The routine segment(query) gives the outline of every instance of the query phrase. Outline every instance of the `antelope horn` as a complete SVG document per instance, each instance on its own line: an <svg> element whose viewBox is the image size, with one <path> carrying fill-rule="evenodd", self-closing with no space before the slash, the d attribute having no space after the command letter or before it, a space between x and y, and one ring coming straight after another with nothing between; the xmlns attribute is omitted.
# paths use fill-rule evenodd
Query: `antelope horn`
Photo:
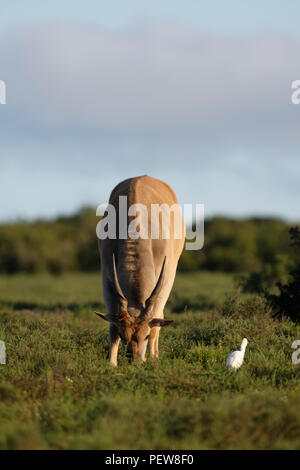
<svg viewBox="0 0 300 470"><path fill-rule="evenodd" d="M115 259L115 255L113 252L113 266L114 280L114 284L116 291L120 298L121 299L127 303L129 302L127 300L121 289L118 279L116 265Z"/></svg>
<svg viewBox="0 0 300 470"><path fill-rule="evenodd" d="M146 301L146 308L148 309L153 305L161 290L163 283L164 272L165 270L166 257L164 257L164 259L161 271L157 282L150 296Z"/></svg>

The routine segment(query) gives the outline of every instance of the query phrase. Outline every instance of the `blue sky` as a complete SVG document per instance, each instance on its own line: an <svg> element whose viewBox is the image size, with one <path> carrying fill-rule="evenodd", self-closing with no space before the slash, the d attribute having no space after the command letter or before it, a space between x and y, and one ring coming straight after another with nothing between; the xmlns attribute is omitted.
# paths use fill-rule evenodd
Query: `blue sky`
<svg viewBox="0 0 300 470"><path fill-rule="evenodd" d="M50 217L74 211L84 204L96 205L107 201L111 189L123 178L147 173L170 182L182 203L205 203L206 215L223 214L236 216L259 215L275 215L299 221L299 181L300 171L299 144L300 107L291 104L291 81L300 78L300 32L298 23L300 3L295 1L168 1L159 2L129 1L26 1L2 0L0 23L0 80L5 80L7 87L7 104L0 107L0 219Z"/></svg>
<svg viewBox="0 0 300 470"><path fill-rule="evenodd" d="M150 2L143 0L109 0L105 1L97 0L49 0L1 0L1 31L7 31L12 27L18 27L31 22L54 22L59 21L77 24L88 24L112 28L118 28L143 21L148 22L177 22L186 24L198 30L217 34L238 35L256 34L260 32L273 31L285 33L289 35L300 36L299 25L300 3L296 0L254 0L250 1L230 0L212 0L208 1L194 0L167 0Z"/></svg>

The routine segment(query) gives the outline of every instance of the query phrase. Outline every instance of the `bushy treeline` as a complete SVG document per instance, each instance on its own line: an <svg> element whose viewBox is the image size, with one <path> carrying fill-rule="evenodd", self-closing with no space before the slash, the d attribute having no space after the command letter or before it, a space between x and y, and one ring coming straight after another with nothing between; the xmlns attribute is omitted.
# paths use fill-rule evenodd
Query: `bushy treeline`
<svg viewBox="0 0 300 470"><path fill-rule="evenodd" d="M240 220L221 217L215 217L205 222L205 237L203 250L197 251L185 251L181 258L180 269L188 271L192 270L203 269L236 273L260 272L265 269L268 279L272 274L277 279L281 279L287 274L297 255L296 250L290 246L288 229L289 225L281 220L268 218L252 218Z"/></svg>
<svg viewBox="0 0 300 470"><path fill-rule="evenodd" d="M85 208L72 217L61 217L54 221L39 221L32 223L20 222L0 226L0 272L11 274L22 272L32 273L44 271L54 274L71 271L94 271L100 267L95 228L97 220L93 209Z"/></svg>
<svg viewBox="0 0 300 470"><path fill-rule="evenodd" d="M98 221L95 214L95 210L91 208L84 208L77 214L71 217L61 217L54 221L37 221L32 223L20 222L0 226L0 272L7 273L27 272L31 273L45 271L55 274L71 271L91 271L98 270L100 265L95 228ZM289 243L288 225L282 220L254 218L242 220L237 220L221 217L215 217L205 222L205 239L204 248L199 251L184 251L179 264L179 271L191 271L201 269L238 273L247 272L260 272L267 267L282 279L282 275L289 271L291 263L296 255Z"/></svg>

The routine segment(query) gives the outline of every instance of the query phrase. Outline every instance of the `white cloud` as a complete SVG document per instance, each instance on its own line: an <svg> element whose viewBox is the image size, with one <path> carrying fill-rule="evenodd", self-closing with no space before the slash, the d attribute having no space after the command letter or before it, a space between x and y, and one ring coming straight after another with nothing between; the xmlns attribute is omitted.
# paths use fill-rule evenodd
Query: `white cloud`
<svg viewBox="0 0 300 470"><path fill-rule="evenodd" d="M33 27L8 37L1 50L3 70L8 86L9 100L20 121L46 128L58 128L97 131L108 135L145 136L171 136L203 139L211 145L211 140L221 139L226 142L263 141L272 145L272 135L275 140L283 139L284 143L293 139L293 131L297 123L297 114L290 101L290 87L292 80L297 78L299 67L299 44L293 40L275 36L241 39L232 39L201 35L179 26L155 27L142 31L111 32L65 26L49 26L44 28Z"/></svg>
<svg viewBox="0 0 300 470"><path fill-rule="evenodd" d="M291 104L291 82L300 78L299 43L295 40L275 35L232 39L196 33L175 24L117 32L62 26L31 27L9 34L0 47L1 77L7 83L7 104L0 109L0 140L2 151L0 158L2 189L15 188L6 204L5 214L20 214L20 200L28 208L27 215L46 213L51 214L78 206L83 202L95 200L95 205L107 199L109 190L122 178L147 173L166 180L178 190L178 195L183 202L204 202L210 212L247 213L277 212L292 217L298 214L295 194L299 172L298 154L300 107Z"/></svg>

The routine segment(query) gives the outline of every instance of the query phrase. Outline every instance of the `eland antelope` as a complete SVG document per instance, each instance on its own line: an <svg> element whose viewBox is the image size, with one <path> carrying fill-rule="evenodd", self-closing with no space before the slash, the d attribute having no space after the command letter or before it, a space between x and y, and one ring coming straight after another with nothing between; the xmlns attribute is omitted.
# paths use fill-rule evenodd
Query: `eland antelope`
<svg viewBox="0 0 300 470"><path fill-rule="evenodd" d="M116 214L116 237L99 239L99 248L101 260L103 293L106 310L106 314L96 312L100 317L110 323L110 361L111 365L117 365L117 357L120 340L127 349L128 356L134 359L140 358L144 362L147 346L150 357L158 357L159 351L159 337L160 329L173 321L164 319L164 308L173 285L179 258L183 249L185 234L184 222L175 193L167 183L146 175L128 179L118 184L111 193L109 204L113 207ZM124 223L128 234L134 219L132 207L137 207L136 216L144 212L144 217L139 217L139 228L140 236L130 237L120 237L120 231L124 231ZM120 217L120 196L126 196L126 217Z"/></svg>

